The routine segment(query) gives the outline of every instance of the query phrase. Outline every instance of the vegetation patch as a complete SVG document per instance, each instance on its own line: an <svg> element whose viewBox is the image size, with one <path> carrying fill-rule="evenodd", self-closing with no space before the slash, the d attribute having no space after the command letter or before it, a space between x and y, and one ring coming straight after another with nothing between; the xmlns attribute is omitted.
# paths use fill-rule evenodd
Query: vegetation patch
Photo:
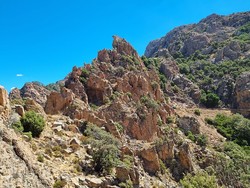
<svg viewBox="0 0 250 188"><path fill-rule="evenodd" d="M85 135L89 137L86 141L92 146L93 150L92 154L94 161L95 165L95 169L96 171L101 172L105 174L110 174L112 169L120 164L121 164L119 146L120 148L120 142L109 133L93 124L89 123L84 133Z"/></svg>

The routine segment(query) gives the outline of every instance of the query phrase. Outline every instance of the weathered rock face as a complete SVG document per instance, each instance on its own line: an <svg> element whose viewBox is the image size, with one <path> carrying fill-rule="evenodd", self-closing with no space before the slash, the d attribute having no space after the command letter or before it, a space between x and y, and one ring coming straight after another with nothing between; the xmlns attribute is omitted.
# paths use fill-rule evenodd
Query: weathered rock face
<svg viewBox="0 0 250 188"><path fill-rule="evenodd" d="M61 91L61 93L55 92L51 92L51 93L48 97L45 107L45 112L48 114L56 114L61 112L69 106L70 106L71 102L74 100L75 96L72 91L66 88L62 88Z"/></svg>
<svg viewBox="0 0 250 188"><path fill-rule="evenodd" d="M43 107L34 100L30 98L28 98L25 100L24 109L27 111L33 111L37 113L39 113L44 116L45 116L45 113Z"/></svg>
<svg viewBox="0 0 250 188"><path fill-rule="evenodd" d="M193 164L191 155L190 151L190 147L187 143L183 143L179 149L180 149L179 152L179 159L181 166L181 167L183 170L184 171L189 171L189 172L193 170Z"/></svg>
<svg viewBox="0 0 250 188"><path fill-rule="evenodd" d="M180 117L178 120L178 124L179 126L184 132L186 135L189 131L192 132L194 134L199 134L200 132L200 124L196 118L187 116L183 116L185 117Z"/></svg>
<svg viewBox="0 0 250 188"><path fill-rule="evenodd" d="M0 123L0 143L1 145L0 150L1 154L0 161L0 167L1 165L0 172L1 176L0 181L0 185L3 187L30 187L47 188L52 186L53 182L53 178L49 170L45 167L41 167L36 160L35 156L31 151L29 146L21 141L13 130L7 129L4 125Z"/></svg>
<svg viewBox="0 0 250 188"><path fill-rule="evenodd" d="M84 85L81 83L80 78L82 74L82 70L81 68L73 67L73 69L69 76L65 82L65 87L71 90L76 96L77 97L84 101L84 102L88 102L88 99L85 90Z"/></svg>
<svg viewBox="0 0 250 188"><path fill-rule="evenodd" d="M47 97L50 93L51 92L44 87L44 86L34 83L26 83L22 89L21 87L20 93L23 99L24 98L31 98L35 101L42 106L44 106L46 102L47 98Z"/></svg>
<svg viewBox="0 0 250 188"><path fill-rule="evenodd" d="M235 82L231 77L226 75L226 76L223 77L220 81L218 85L217 91L216 92L220 98L224 103L229 105L230 107L232 103L233 104L235 84Z"/></svg>
<svg viewBox="0 0 250 188"><path fill-rule="evenodd" d="M215 62L218 62L224 60L234 60L238 59L241 54L241 48L239 42L235 41L230 42L227 46L226 46L222 49L218 51L215 58Z"/></svg>
<svg viewBox="0 0 250 188"><path fill-rule="evenodd" d="M242 49L238 42L234 41L228 43L225 41L233 35L237 35L241 34L236 30L245 24L249 21L250 12L244 12L225 16L221 16L213 14L202 20L198 23L179 27L171 31L165 36L159 39L150 42L146 49L145 54L148 57L167 56L164 54L169 54L172 56L177 57L181 55L187 57L191 56L193 54L197 51L199 51L204 55L210 55L210 60L217 62L225 60L234 60L240 57L247 57L248 53ZM220 42L225 42L222 48L218 48L215 44L222 43Z"/></svg>
<svg viewBox="0 0 250 188"><path fill-rule="evenodd" d="M235 92L236 97L235 106L237 111L243 115L247 117L250 117L250 72L245 72L238 77L236 81Z"/></svg>
<svg viewBox="0 0 250 188"><path fill-rule="evenodd" d="M174 142L172 141L166 141L164 142L160 145L156 147L156 148L158 155L159 159L160 159L164 162L168 162L172 160L174 157Z"/></svg>
<svg viewBox="0 0 250 188"><path fill-rule="evenodd" d="M5 87L0 86L0 119L5 120L7 119L10 113L10 105L7 91L3 88Z"/></svg>
<svg viewBox="0 0 250 188"><path fill-rule="evenodd" d="M8 106L9 104L8 94L6 90L5 91L4 87L0 86L0 105L3 106Z"/></svg>
<svg viewBox="0 0 250 188"><path fill-rule="evenodd" d="M22 99L20 91L18 88L15 88L12 90L11 91L9 94L10 101L11 100L17 99L18 100Z"/></svg>
<svg viewBox="0 0 250 188"><path fill-rule="evenodd" d="M113 43L112 45L115 51L117 51L118 54L131 56L137 58L135 59L140 60L139 56L136 51L126 40L121 38L117 36L113 36Z"/></svg>
<svg viewBox="0 0 250 188"><path fill-rule="evenodd" d="M86 94L87 92L89 102L94 104L96 105L100 105L105 103L105 99L109 98L110 97L112 93L112 89L110 85L109 84L108 80L104 79L97 75L93 74L92 73L89 77L89 78L86 85Z"/></svg>
<svg viewBox="0 0 250 188"><path fill-rule="evenodd" d="M159 158L158 157L157 153L154 147L146 149L145 149L141 151L139 155L142 159L143 161L143 165L146 171L151 174L155 174L156 172L160 170Z"/></svg>
<svg viewBox="0 0 250 188"><path fill-rule="evenodd" d="M21 116L23 116L25 112L24 109L25 108L21 105L15 105L15 109L16 113L17 113Z"/></svg>
<svg viewBox="0 0 250 188"><path fill-rule="evenodd" d="M42 84L35 82L29 82L31 83L26 83L19 91L17 88L13 89L10 93L10 99L13 100L17 99L18 100L26 98L30 98L34 100L36 102L43 107L44 107L47 100L47 97L50 93L51 92L42 85Z"/></svg>
<svg viewBox="0 0 250 188"><path fill-rule="evenodd" d="M184 75L179 74L175 76L173 80L174 84L177 86L185 93L197 104L200 102L201 92L198 86L185 77Z"/></svg>
<svg viewBox="0 0 250 188"><path fill-rule="evenodd" d="M174 77L179 73L179 69L177 65L174 60L167 59L163 58L161 58L160 72L162 72L168 79L172 79Z"/></svg>
<svg viewBox="0 0 250 188"><path fill-rule="evenodd" d="M195 35L187 39L184 43L183 47L181 51L182 51L182 54L186 55L184 56L189 56L198 50L205 48L209 44L209 40L207 36L201 35Z"/></svg>

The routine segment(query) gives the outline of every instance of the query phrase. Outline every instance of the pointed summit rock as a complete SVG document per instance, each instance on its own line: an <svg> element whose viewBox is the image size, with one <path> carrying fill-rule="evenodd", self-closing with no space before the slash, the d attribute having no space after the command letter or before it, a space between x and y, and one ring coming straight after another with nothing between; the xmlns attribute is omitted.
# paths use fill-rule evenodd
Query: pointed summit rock
<svg viewBox="0 0 250 188"><path fill-rule="evenodd" d="M117 36L113 36L113 41L112 45L115 51L116 50L119 54L124 55L129 55L127 56L137 57L139 60L139 57L135 49L124 39Z"/></svg>

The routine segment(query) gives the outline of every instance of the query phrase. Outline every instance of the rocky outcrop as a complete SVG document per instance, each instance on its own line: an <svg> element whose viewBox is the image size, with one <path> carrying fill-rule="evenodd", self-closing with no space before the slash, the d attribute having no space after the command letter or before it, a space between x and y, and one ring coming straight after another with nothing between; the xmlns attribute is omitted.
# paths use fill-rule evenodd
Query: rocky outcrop
<svg viewBox="0 0 250 188"><path fill-rule="evenodd" d="M73 69L71 73L69 75L65 82L65 87L71 90L76 96L77 97L84 101L84 102L88 102L88 98L85 91L85 88L82 82L81 83L82 70L81 68L73 67Z"/></svg>
<svg viewBox="0 0 250 188"><path fill-rule="evenodd" d="M225 60L234 60L240 57L247 57L248 52L246 54L237 41L231 40L232 36L240 35L238 29L245 24L249 23L250 12L243 12L226 16L222 16L213 14L202 20L199 23L178 27L168 33L163 37L159 39L153 41L149 43L144 54L148 57L156 57L169 55L175 57L175 58L184 56L188 57L198 52L204 55L209 55L209 60L217 62ZM215 46L220 43L222 47ZM232 23L234 19L235 23ZM230 41L228 44L228 40Z"/></svg>
<svg viewBox="0 0 250 188"><path fill-rule="evenodd" d="M173 78L179 73L179 69L175 61L173 60L168 59L164 58L161 58L160 72L164 74L167 78L171 80Z"/></svg>
<svg viewBox="0 0 250 188"><path fill-rule="evenodd" d="M229 107L233 104L234 96L235 84L235 80L230 77L231 76L226 75L224 76L223 77L220 81L219 81L217 90L216 91L217 95L219 96L221 101L223 101L226 105L227 103Z"/></svg>
<svg viewBox="0 0 250 188"><path fill-rule="evenodd" d="M188 134L189 131L193 133L194 134L199 134L200 132L200 126L201 126L197 119L195 117L185 116L184 117L180 117L178 120L178 126L183 130L185 134Z"/></svg>
<svg viewBox="0 0 250 188"><path fill-rule="evenodd" d="M173 80L174 84L184 92L187 96L191 98L192 101L197 104L200 102L201 92L198 86L191 81L183 75L179 74L173 78Z"/></svg>
<svg viewBox="0 0 250 188"><path fill-rule="evenodd" d="M13 88L9 94L9 97L11 101L16 100L21 100L22 99L20 91L18 88L14 88L14 90Z"/></svg>
<svg viewBox="0 0 250 188"><path fill-rule="evenodd" d="M43 85L40 84L35 82L30 82L32 83L26 83L22 89L21 87L20 93L23 99L24 98L31 98L39 104L44 107L47 99L47 97L50 93L50 91L46 89Z"/></svg>
<svg viewBox="0 0 250 188"><path fill-rule="evenodd" d="M235 94L236 98L235 101L235 105L236 111L247 117L250 117L250 72L247 72L243 73L237 78L235 88Z"/></svg>
<svg viewBox="0 0 250 188"><path fill-rule="evenodd" d="M25 113L24 107L21 105L15 105L14 108L15 108L15 112L21 116L23 116Z"/></svg>
<svg viewBox="0 0 250 188"><path fill-rule="evenodd" d="M114 49L118 54L132 56L130 57L135 57L139 62L140 60L139 56L136 51L126 40L121 38L117 36L113 36L113 41L112 45Z"/></svg>
<svg viewBox="0 0 250 188"><path fill-rule="evenodd" d="M101 105L105 103L105 99L107 99L111 96L112 92L112 89L110 85L108 80L105 79L100 77L100 76L93 74L91 74L86 84L86 92L88 96L88 101L96 105Z"/></svg>
<svg viewBox="0 0 250 188"><path fill-rule="evenodd" d="M188 143L184 143L180 146L179 151L179 153L178 158L180 162L180 166L183 171L189 171L189 172L193 170L194 168L193 161L192 163L192 158L190 150L190 147Z"/></svg>
<svg viewBox="0 0 250 188"><path fill-rule="evenodd" d="M162 161L167 163L173 159L174 159L174 142L172 141L164 141L163 143L157 146L156 145L156 149L158 154L159 159L163 160Z"/></svg>
<svg viewBox="0 0 250 188"><path fill-rule="evenodd" d="M25 100L24 107L25 111L33 111L42 115L45 116L45 113L43 107L34 100L30 98L28 98Z"/></svg>
<svg viewBox="0 0 250 188"><path fill-rule="evenodd" d="M9 95L11 101L18 102L13 100L19 100L28 98L32 99L37 103L43 107L44 107L47 100L47 97L50 93L50 91L44 86L40 83L38 82L29 82L31 83L27 83L19 90L16 88L11 91Z"/></svg>
<svg viewBox="0 0 250 188"><path fill-rule="evenodd" d="M61 91L61 93L55 92L51 92L51 93L48 97L45 107L45 112L48 114L57 114L61 112L65 109L70 106L70 105L73 101L75 97L75 96L72 91L66 88L62 88Z"/></svg>
<svg viewBox="0 0 250 188"><path fill-rule="evenodd" d="M160 168L159 159L155 148L153 147L145 149L144 149L141 151L140 151L139 155L142 159L144 168L147 172L151 174L155 174L156 172L160 170Z"/></svg>
<svg viewBox="0 0 250 188"><path fill-rule="evenodd" d="M5 87L0 86L0 120L4 120L4 121L8 119L10 112L10 104L7 91L3 88Z"/></svg>
<svg viewBox="0 0 250 188"><path fill-rule="evenodd" d="M7 92L4 88L5 87L0 86L0 105L4 107L9 105L8 93Z"/></svg>

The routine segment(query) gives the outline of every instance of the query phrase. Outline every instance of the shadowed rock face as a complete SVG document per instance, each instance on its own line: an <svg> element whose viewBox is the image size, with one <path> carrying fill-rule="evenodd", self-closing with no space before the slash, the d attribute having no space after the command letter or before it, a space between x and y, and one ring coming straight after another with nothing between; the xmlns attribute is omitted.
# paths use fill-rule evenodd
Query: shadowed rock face
<svg viewBox="0 0 250 188"><path fill-rule="evenodd" d="M250 72L246 72L242 74L237 78L236 83L235 89L236 97L235 106L237 111L241 113L243 115L247 117L250 117Z"/></svg>

